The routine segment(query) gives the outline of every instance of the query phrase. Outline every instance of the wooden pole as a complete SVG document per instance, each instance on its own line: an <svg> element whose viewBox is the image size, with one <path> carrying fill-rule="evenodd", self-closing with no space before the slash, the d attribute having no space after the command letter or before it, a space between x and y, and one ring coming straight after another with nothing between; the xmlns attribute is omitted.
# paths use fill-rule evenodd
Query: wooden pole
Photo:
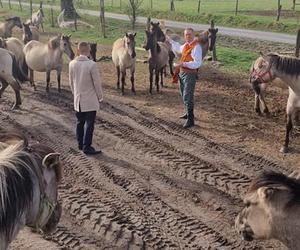
<svg viewBox="0 0 300 250"><path fill-rule="evenodd" d="M12 9L11 2L12 1L8 0L9 5L9 9Z"/></svg>
<svg viewBox="0 0 300 250"><path fill-rule="evenodd" d="M238 13L239 1L239 0L236 0L235 16L236 14L236 17Z"/></svg>
<svg viewBox="0 0 300 250"><path fill-rule="evenodd" d="M54 16L53 9L52 6L50 10L51 14L51 27L54 27Z"/></svg>
<svg viewBox="0 0 300 250"><path fill-rule="evenodd" d="M32 0L30 0L30 15L31 25L32 23L32 17L33 9L32 4Z"/></svg>
<svg viewBox="0 0 300 250"><path fill-rule="evenodd" d="M19 4L19 7L22 12L22 7L21 0L18 0Z"/></svg>
<svg viewBox="0 0 300 250"><path fill-rule="evenodd" d="M150 8L152 11L153 7L153 0L150 0Z"/></svg>
<svg viewBox="0 0 300 250"><path fill-rule="evenodd" d="M201 0L198 0L198 4L197 11L199 15L200 12L201 4Z"/></svg>
<svg viewBox="0 0 300 250"><path fill-rule="evenodd" d="M43 3L44 2L40 1L40 9L42 12L43 14L44 12L43 7ZM41 25L43 33L44 32L43 21L42 19Z"/></svg>
<svg viewBox="0 0 300 250"><path fill-rule="evenodd" d="M300 30L299 28L297 34L296 47L295 56L298 57L299 57L300 45Z"/></svg>
<svg viewBox="0 0 300 250"><path fill-rule="evenodd" d="M3 5L1 0L0 1L1 8L3 8Z"/></svg>
<svg viewBox="0 0 300 250"><path fill-rule="evenodd" d="M215 28L214 20L211 20L211 24L210 29L211 31L209 32L214 32L215 34L219 31L216 29ZM216 45L214 45L212 55L212 59L213 61L217 61Z"/></svg>
<svg viewBox="0 0 300 250"><path fill-rule="evenodd" d="M278 22L280 19L281 11L282 7L281 2L282 1L278 0L278 4L277 15L276 21Z"/></svg>
<svg viewBox="0 0 300 250"><path fill-rule="evenodd" d="M77 30L77 14L75 10L73 14L74 20L74 26L76 32Z"/></svg>
<svg viewBox="0 0 300 250"><path fill-rule="evenodd" d="M148 31L150 31L150 27L151 17L149 17L147 18L146 29Z"/></svg>
<svg viewBox="0 0 300 250"><path fill-rule="evenodd" d="M292 10L295 10L296 0L293 0L293 3Z"/></svg>
<svg viewBox="0 0 300 250"><path fill-rule="evenodd" d="M170 0L170 9L171 11L175 11L175 9L174 0Z"/></svg>
<svg viewBox="0 0 300 250"><path fill-rule="evenodd" d="M105 38L106 37L105 26L105 13L104 4L104 0L100 0L100 23L102 36Z"/></svg>

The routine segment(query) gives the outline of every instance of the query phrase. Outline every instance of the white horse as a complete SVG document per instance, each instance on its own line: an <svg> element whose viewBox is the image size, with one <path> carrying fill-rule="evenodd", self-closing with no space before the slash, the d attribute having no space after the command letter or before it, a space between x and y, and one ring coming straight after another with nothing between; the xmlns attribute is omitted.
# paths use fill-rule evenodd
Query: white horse
<svg viewBox="0 0 300 250"><path fill-rule="evenodd" d="M61 207L58 201L58 185L61 179L62 171L62 167L59 160L59 154L44 145L37 144L29 145L26 138L19 134L1 133L0 136L0 250L6 250L11 241L15 238L20 230L26 225L42 231L47 234L53 231L57 225L61 215Z"/></svg>
<svg viewBox="0 0 300 250"><path fill-rule="evenodd" d="M284 153L288 152L289 141L290 133L292 129L293 125L293 118L298 110L300 110L300 59L280 55L273 53L271 53L265 56L263 55L257 59L255 63L251 73L250 80L254 87L258 89L261 84L265 84L273 80L277 77L287 84L289 88L289 95L286 110L287 114L286 133L284 146L279 150Z"/></svg>
<svg viewBox="0 0 300 250"><path fill-rule="evenodd" d="M62 58L64 51L72 61L74 57L74 53L71 46L70 36L58 36L49 40L47 44L42 43L38 41L33 40L27 43L24 48L25 59L30 71L30 80L31 84L35 87L34 80L33 71L46 72L46 80L47 84L46 91L49 91L50 76L51 70L56 70L57 72L58 91L61 92L60 84L61 78L61 74L63 63L63 58Z"/></svg>
<svg viewBox="0 0 300 250"><path fill-rule="evenodd" d="M33 13L32 12L32 16L31 19L27 19L25 23L28 24L35 26L36 26L38 29L40 24L44 33L43 23L44 13L42 8L39 8L39 10Z"/></svg>
<svg viewBox="0 0 300 250"><path fill-rule="evenodd" d="M7 38L12 36L12 29L16 26L20 28L22 28L22 24L20 18L20 17L15 16L13 17L7 18L4 23L0 23L0 37Z"/></svg>
<svg viewBox="0 0 300 250"><path fill-rule="evenodd" d="M0 94L0 98L5 90L8 86L9 84L13 89L15 93L16 99L16 100L12 108L14 109L18 108L21 103L20 88L20 82L23 82L28 80L27 76L25 75L24 74L17 63L17 62L14 55L6 49L0 48L0 79L1 85Z"/></svg>
<svg viewBox="0 0 300 250"><path fill-rule="evenodd" d="M115 66L117 70L117 86L118 90L120 87L120 75L121 73L122 90L122 94L124 94L124 87L125 83L126 69L130 69L131 74L132 92L135 93L134 80L135 66L136 60L135 43L135 39L136 33L126 33L126 35L122 38L120 38L114 42L112 50L112 59Z"/></svg>

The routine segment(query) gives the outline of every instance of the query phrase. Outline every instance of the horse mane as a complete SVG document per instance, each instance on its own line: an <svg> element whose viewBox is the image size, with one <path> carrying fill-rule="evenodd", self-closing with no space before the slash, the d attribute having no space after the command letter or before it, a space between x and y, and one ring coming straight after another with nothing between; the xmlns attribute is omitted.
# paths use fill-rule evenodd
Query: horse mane
<svg viewBox="0 0 300 250"><path fill-rule="evenodd" d="M266 56L269 56L269 61L271 65L275 66L276 69L281 72L284 73L296 76L300 75L300 59L292 57L284 56L280 55L276 53L270 53Z"/></svg>
<svg viewBox="0 0 300 250"><path fill-rule="evenodd" d="M205 31L196 36L197 37L196 39L198 40L199 44L203 45L207 43L208 41L208 37L209 31Z"/></svg>
<svg viewBox="0 0 300 250"><path fill-rule="evenodd" d="M282 173L280 173L272 171L267 171L269 172L264 172L259 176L252 181L249 187L248 192L249 193L254 192L260 188L263 187L267 187L278 186L278 185L286 187L290 190L291 193L293 198L291 198L290 202L293 203L300 203L300 180L287 176Z"/></svg>
<svg viewBox="0 0 300 250"><path fill-rule="evenodd" d="M10 238L15 226L18 222L26 209L30 207L33 196L33 190L34 182L33 184L32 174L34 170L34 167L38 168L36 160L28 153L24 149L24 141L20 141L11 145L4 142L1 143L0 160L0 232L5 234L8 239Z"/></svg>
<svg viewBox="0 0 300 250"><path fill-rule="evenodd" d="M54 37L49 40L48 45L50 49L55 49L60 47L60 36L56 36L58 37Z"/></svg>

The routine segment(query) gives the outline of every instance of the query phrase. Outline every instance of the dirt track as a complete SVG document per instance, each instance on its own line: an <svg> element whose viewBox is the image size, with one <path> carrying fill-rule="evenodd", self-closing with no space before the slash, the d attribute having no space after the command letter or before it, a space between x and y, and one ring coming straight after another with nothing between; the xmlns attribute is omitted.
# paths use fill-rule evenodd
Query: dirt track
<svg viewBox="0 0 300 250"><path fill-rule="evenodd" d="M275 241L249 243L241 241L233 227L235 217L242 205L241 198L252 178L259 172L265 169L271 169L288 173L295 167L299 157L300 143L296 143L297 137L292 139L293 153L286 158L278 152L283 138L286 91L278 89L271 90L267 100L272 112L270 118L256 116L252 110L253 94L243 77L239 76L230 77L210 67L203 67L196 93L196 127L189 130L183 130L177 116L182 112L182 105L176 87L168 85L161 94L148 95L147 73L146 65L139 64L137 71L136 97L130 94L128 81L126 94L123 98L115 88L114 70L111 61L99 64L104 76L106 98L97 117L94 138L94 146L103 150L103 155L95 157L87 157L77 149L74 133L74 117L72 97L67 85L67 74L63 75L64 88L61 94L57 93L56 84L52 85L51 94L45 94L45 83L39 83L37 92L25 85L22 93L23 103L21 110L13 112L7 109L12 105L13 96L11 92L6 92L1 100L0 126L4 129L11 128L22 130L32 139L49 145L61 153L64 166L64 179L60 189L60 197L65 211L57 230L52 236L41 238L26 231L19 235L19 240L13 243L9 250L26 249L36 250L44 248L45 239L49 245L48 249L187 249L285 249L282 245ZM102 54L109 53L109 49L101 47ZM41 80L45 77L40 73L37 78ZM34 245L31 241L34 236Z"/></svg>

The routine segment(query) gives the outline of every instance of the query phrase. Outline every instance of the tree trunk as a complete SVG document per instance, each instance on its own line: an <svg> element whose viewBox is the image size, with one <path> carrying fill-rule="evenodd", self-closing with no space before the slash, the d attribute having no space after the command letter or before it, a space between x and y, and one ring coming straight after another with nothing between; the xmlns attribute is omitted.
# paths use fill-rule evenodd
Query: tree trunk
<svg viewBox="0 0 300 250"><path fill-rule="evenodd" d="M171 0L170 3L170 9L171 11L175 11L175 7L174 0Z"/></svg>
<svg viewBox="0 0 300 250"><path fill-rule="evenodd" d="M73 0L61 0L61 11L64 10L65 10L65 14L64 12L65 17L70 18L68 19L73 19L75 14L77 15L77 18L79 18L79 16L75 9L73 4Z"/></svg>
<svg viewBox="0 0 300 250"><path fill-rule="evenodd" d="M295 10L296 0L293 0L293 4L292 9Z"/></svg>
<svg viewBox="0 0 300 250"><path fill-rule="evenodd" d="M236 6L235 11L235 15L239 14L238 13L239 0L236 0Z"/></svg>
<svg viewBox="0 0 300 250"><path fill-rule="evenodd" d="M104 0L100 0L99 5L100 3L100 23L102 36L105 38L106 37L105 22L105 11Z"/></svg>
<svg viewBox="0 0 300 250"><path fill-rule="evenodd" d="M277 19L276 17L277 23L280 19L281 11L282 7L281 2L282 1L278 0L278 4L277 15Z"/></svg>

